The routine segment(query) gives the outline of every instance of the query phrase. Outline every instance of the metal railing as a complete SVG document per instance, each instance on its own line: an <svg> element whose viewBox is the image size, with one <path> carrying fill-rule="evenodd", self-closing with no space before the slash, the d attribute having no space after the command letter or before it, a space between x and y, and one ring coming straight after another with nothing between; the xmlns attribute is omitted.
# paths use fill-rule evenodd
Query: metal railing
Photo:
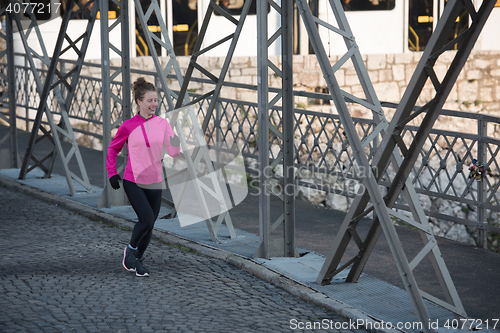
<svg viewBox="0 0 500 333"><path fill-rule="evenodd" d="M424 206L427 215L432 218L464 225L471 231L476 230L476 245L487 247L487 234L499 235L500 197L499 164L500 141L487 132L488 127L496 128L500 123L499 117L448 110L443 110L440 117L446 117L454 121L467 121L470 129L475 128L471 133L434 129L430 132L425 149L419 152L419 161L415 164L411 177L417 193L435 200L432 206ZM294 112L295 128L295 167L308 171L306 179L298 177L295 185L309 187L322 191L344 195L349 199L355 196L354 187L359 184L360 172L356 165L338 115L296 108ZM209 145L214 146L217 141L223 141L237 146L244 157L258 159L257 137L258 133L257 103L219 97L219 103L212 117L206 136ZM96 77L81 75L69 115L72 122L86 124L89 129L76 125L73 130L86 136L102 139L101 91L100 64L84 63L88 73L95 69ZM17 107L25 112L18 111L18 119L25 122L24 129L29 131L38 107L36 90L29 66L16 66ZM487 174L479 181L468 176L468 170L474 159L492 168L492 173ZM354 118L355 127L362 139L371 133L374 123L371 119ZM279 155L281 148L278 140L270 130L269 138L272 145L270 157L275 158ZM155 72L131 69L132 75L140 75L155 83L159 80ZM294 95L308 98L329 100L331 95L297 91ZM203 100L195 106L202 123L210 100ZM224 87L256 91L258 86L227 82ZM281 110L279 106L271 112L271 124L281 127ZM406 126L402 134L403 139L410 141L417 131L418 126ZM392 175L389 166L380 183L382 187L390 185ZM120 117L122 111L116 102L112 107L112 123ZM52 96L48 99L54 115L60 114L57 102ZM366 153L372 158L377 148L377 139L367 148ZM123 88L120 81L113 81L112 88L118 96ZM409 210L403 201L398 201L395 208L402 210ZM193 82L210 85L213 81L193 78ZM160 96L159 109L167 110L166 101ZM385 109L395 109L397 104L381 103ZM349 188L338 186L339 182L349 182ZM0 64L0 70L6 72L6 64ZM40 68L42 79L46 71ZM278 172L276 176L278 183L280 177ZM199 96L191 92L192 97ZM0 82L5 87L7 82ZM175 81L176 77L168 77Z"/></svg>

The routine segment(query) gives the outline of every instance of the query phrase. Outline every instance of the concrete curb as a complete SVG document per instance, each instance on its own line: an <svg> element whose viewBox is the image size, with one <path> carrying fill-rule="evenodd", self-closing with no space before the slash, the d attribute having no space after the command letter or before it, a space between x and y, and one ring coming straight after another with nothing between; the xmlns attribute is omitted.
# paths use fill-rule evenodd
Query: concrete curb
<svg viewBox="0 0 500 333"><path fill-rule="evenodd" d="M267 267L251 259L178 236L165 231L155 230L155 236L162 241L188 248L200 254L225 261L254 275L280 288L301 299L334 312L353 321L367 323L362 328L379 333L398 333L406 331L395 329L380 328L381 321L353 307L325 295L305 285ZM132 230L134 222L97 210L93 208L50 193L44 192L40 190L0 176L0 186L38 199L61 207L88 218L105 222L123 228ZM357 325L356 329L361 327Z"/></svg>

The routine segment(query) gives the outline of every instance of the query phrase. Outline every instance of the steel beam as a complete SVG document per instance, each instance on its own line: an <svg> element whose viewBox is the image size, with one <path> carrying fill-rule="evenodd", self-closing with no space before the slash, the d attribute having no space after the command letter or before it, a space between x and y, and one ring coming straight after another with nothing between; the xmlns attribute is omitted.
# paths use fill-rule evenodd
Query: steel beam
<svg viewBox="0 0 500 333"><path fill-rule="evenodd" d="M72 13L69 9L64 15L52 59L50 59L45 49L44 43L35 17L30 6L28 10L31 22L25 34L18 14L14 15L28 60L32 70L40 97L40 101L27 149L21 168L19 179L25 179L28 172L38 167L44 171L46 178L50 177L56 156L60 157L71 195L75 195L76 191L72 180L78 181L88 192L92 190L86 171L69 119L68 114L76 85L78 81L97 11L97 5L92 10L94 17L90 18L85 32L78 40L83 39L79 50L75 44L66 33ZM76 67L64 75L57 70L60 55L69 50L74 50L79 56ZM35 146L45 136L54 144L53 151L44 158L38 159L34 156ZM61 110L61 120L57 126L54 122L52 113L47 104L48 96L53 91ZM34 28L44 56L37 55L30 47L27 42L27 37ZM49 67L45 82L43 85L33 60L34 53L43 63ZM81 178L69 170L68 162L75 156L81 173ZM62 138L67 138L73 146L66 155L64 152L61 143ZM42 115L45 114L49 123L50 131L44 129L41 125ZM63 50L62 45L65 40L71 45ZM38 139L39 129L45 134ZM29 166L30 161L36 162L34 166ZM61 83L66 94L64 97L61 86ZM42 164L48 160L49 166ZM78 3L80 10L85 9ZM71 1L71 9L75 2ZM89 6L92 2L85 4Z"/></svg>
<svg viewBox="0 0 500 333"><path fill-rule="evenodd" d="M424 304L422 295L419 289L404 251L396 232L387 208L378 187L376 176L364 151L364 146L359 138L353 121L346 104L341 90L335 77L335 72L336 66L331 67L329 60L319 35L318 29L316 24L329 25L325 22L321 22L318 18L314 18L308 6L304 1L296 0L299 11L303 20L320 66L322 70L328 87L345 131L350 146L358 166L362 168L366 172L363 176L363 185L367 192L372 203L374 212L380 219L383 230L394 258L404 284L414 308L418 319L423 323L428 323L429 318L429 314ZM331 0L330 5L338 20L345 17L341 2ZM349 38L349 32L344 30L343 32L344 38ZM433 331L424 325L424 331L428 332Z"/></svg>
<svg viewBox="0 0 500 333"><path fill-rule="evenodd" d="M103 182L105 186L103 190L102 205L106 207L111 207L111 191L106 170L107 150L111 141L111 131L116 128L124 121L131 118L132 110L130 72L130 49L129 26L129 4L127 0L114 1L120 9L120 15L110 26L108 15L101 15L100 21L101 35L101 58L102 100L101 107L103 127ZM112 69L110 62L110 50L116 52L120 58L121 64L118 68L114 67ZM120 29L121 45L116 45L116 41L109 39L109 34L115 29ZM122 85L121 93L113 91L112 84L115 79L121 75ZM101 13L106 13L110 10L108 0L100 0ZM124 170L128 152L125 147L122 151L125 163L117 167L118 172ZM115 102L111 106L111 100ZM122 109L117 109L119 105Z"/></svg>
<svg viewBox="0 0 500 333"><path fill-rule="evenodd" d="M294 115L293 70L293 1L282 1L281 5L274 1L257 1L258 57L258 117L259 123L258 134L260 186L259 201L259 217L260 245L253 257L268 258L273 257L295 257L299 256L295 243L295 173L293 161L294 153ZM281 69L270 60L268 50L277 40L281 36ZM280 14L281 25L276 32L270 31L267 20L269 5ZM273 186L271 170L279 164L283 167L282 191L276 191ZM269 88L269 68L275 76L281 78L282 90L277 93L270 93ZM283 208L277 212L278 218L273 221L270 209L271 194L280 199ZM281 109L281 124L272 124L273 113ZM272 153L270 143L280 145L280 151L278 156L268 156ZM284 230L277 235L272 235L280 226ZM281 101L281 108L277 107Z"/></svg>
<svg viewBox="0 0 500 333"><path fill-rule="evenodd" d="M0 39L5 40L5 50L0 52L0 59L6 59L7 67L7 76L0 72L1 79L7 82L7 92L4 91L0 97L0 103L9 105L9 111L8 116L0 115L2 119L8 122L10 127L8 133L2 138L0 138L0 145L7 140L9 140L9 152L10 168L18 168L19 164L17 129L16 120L17 122L16 107L15 70L14 53L13 30L12 17L11 13L6 11L6 5L1 10L0 17L5 16L6 29L5 34L0 30Z"/></svg>
<svg viewBox="0 0 500 333"><path fill-rule="evenodd" d="M269 167L269 124L268 106L269 84L268 79L269 71L267 62L268 58L267 31L268 33L267 6L267 1L258 1L256 5L257 9L257 33L258 47L257 51L258 87L258 138L259 174L259 223L260 247L255 256L259 257L263 257L267 259L273 255L275 251L271 250L270 229L271 219L270 198L271 192L270 187L271 171Z"/></svg>
<svg viewBox="0 0 500 333"><path fill-rule="evenodd" d="M205 133L214 110L218 102L218 98L232 58L244 24L253 0L245 1L240 15L238 20L224 10L217 4L215 0L211 0L208 8L196 42L193 51L184 79L177 102L176 109L184 104L183 98L187 92L188 86L194 70L197 69L212 80L215 85L215 89L202 96L203 99L211 97L202 127L203 134ZM202 49L201 49L207 30L210 21L215 11L235 25L237 25L234 32L222 38L217 42ZM218 76L211 73L196 62L199 56L223 43L229 40L232 40L227 54L220 72ZM198 101L194 100L189 103L195 103Z"/></svg>
<svg viewBox="0 0 500 333"><path fill-rule="evenodd" d="M158 4L157 0L153 0L145 13L139 0L135 0L135 7L140 22L143 27L147 27L148 20L154 15L160 26L162 39L159 38L147 29L144 29L146 42L151 52L151 56L158 74L160 87L167 101L167 111L174 111L176 105L188 105L196 102L191 101L186 89L187 85L186 80L182 75L172 45L168 36L168 32ZM188 166L184 173L185 181L190 177L196 179L196 167L201 160L207 168L207 175L212 187L210 191L203 191L199 186L207 186L201 184L198 180L194 182L196 193L200 202L205 202L204 195L209 195L216 199L219 203L221 212L215 223L209 217L205 221L213 242L218 242L218 231L221 224L225 221L230 237L232 238L236 237L234 229L223 194L216 176L215 170L208 151L203 133L199 125L195 119L194 115L190 114L192 130L190 135L195 136L188 139L193 141L197 144L191 156L185 156ZM177 134L180 138L183 153L189 152L186 143L188 138L185 133L180 122L178 122L177 113L173 112L169 120L172 127L177 129ZM180 86L183 87L181 94L177 95L167 84L167 75L172 69ZM162 67L154 44L154 40L165 50L169 59L166 66ZM181 193L172 194L177 200L183 200L184 191L180 191ZM163 201L173 207L175 204L169 201L163 197Z"/></svg>
<svg viewBox="0 0 500 333"><path fill-rule="evenodd" d="M9 109L10 141L10 159L12 168L18 168L20 164L19 159L18 141L17 132L17 124L16 101L15 76L15 62L12 17L10 13L6 15L6 31L7 35L6 42L7 53L8 73L8 85L9 89L8 91Z"/></svg>
<svg viewBox="0 0 500 333"><path fill-rule="evenodd" d="M294 184L295 178L295 170L293 161L295 156L294 141L294 111L295 105L293 87L293 9L294 5L293 1L282 1L281 25L283 30L282 39L282 87L283 91L282 108L282 132L283 138L282 142L283 164L283 183L284 229L284 256L291 257L295 257L299 255L295 242L295 188Z"/></svg>
<svg viewBox="0 0 500 333"><path fill-rule="evenodd" d="M106 165L107 159L107 150L111 142L111 131L113 127L111 123L111 114L110 97L111 93L110 80L110 75L109 28L108 15L101 15L100 21L101 57L101 71L102 87L101 91L102 97L101 110L102 114L103 130L103 181L106 185L103 190L104 198L104 205L109 208L111 205L111 187L109 184ZM108 0L99 0L99 5L101 13L108 13ZM123 86L123 90L127 89Z"/></svg>
<svg viewBox="0 0 500 333"><path fill-rule="evenodd" d="M475 43L480 32L493 8L494 1L485 1L478 12L470 12L472 23L468 30L463 33L463 37L457 38L461 43L453 61L441 83L435 83L436 94L431 102L417 133L409 148L405 149L407 152L386 196L386 202L389 207L393 206L402 190L408 187L407 182L408 176L419 154L411 153L420 151L452 88ZM452 49L456 41L447 42L449 34L457 17L467 8L475 8L470 6L465 6L463 1L449 1L435 31L410 82L401 102L398 107L385 137L374 158L374 162L380 170L384 169L388 162L387 158L401 141L397 139L402 128L411 117L411 113L422 90L428 78L433 77L434 73L433 66L438 56L447 50ZM375 221L365 244L365 250L360 252L358 259L353 266L353 270L358 272L354 276L359 276L380 232L380 226Z"/></svg>
<svg viewBox="0 0 500 333"><path fill-rule="evenodd" d="M449 1L443 14L402 99L380 146L371 164L379 173L377 182L390 161L395 165L397 173L385 198L387 208L393 207L401 192L409 204L414 219L409 218L390 209L389 214L419 229L424 246L421 251L408 265L411 271L427 256L431 261L446 298L445 302L420 290L419 294L431 301L450 310L460 316L465 317L466 315L429 225L412 184L408 176L418 156L415 152L420 151L450 91L494 5L494 1L484 2L477 14L471 1ZM318 279L318 283L327 283L341 270L336 267L344 252L351 233L355 231L360 215L365 209L371 196L366 190L357 197L344 221ZM357 256L348 262L352 267L346 281L353 282L357 281L380 234L384 229L383 216L377 215L365 240L358 245L360 250ZM432 101L425 106L426 114L409 149L404 144L400 134L405 124L424 112L418 111L412 112L419 95L428 79L435 86L436 94ZM461 42L455 58L441 83L432 69L437 57L447 50L452 49L457 42ZM467 8L473 22L470 28L463 34L452 41L448 43L449 33L457 18ZM397 153L396 146L402 152L403 158Z"/></svg>
<svg viewBox="0 0 500 333"><path fill-rule="evenodd" d="M151 54L151 57L158 73L161 86L161 90L165 95L167 102L167 109L170 111L175 109L176 101L183 100L183 105L189 104L190 100L189 96L186 92L182 97L178 95L167 86L167 76L172 69L180 86L183 85L184 78L182 74L177 60L174 51L172 44L169 38L165 22L161 14L161 10L157 0L152 0L150 5L146 12L143 11L141 3L139 0L135 0L135 6L137 15L144 31L146 41ZM159 38L147 28L148 26L147 21L154 15L161 28L161 36L163 39ZM159 57L154 44L155 40L166 52L169 59L165 67L162 67Z"/></svg>

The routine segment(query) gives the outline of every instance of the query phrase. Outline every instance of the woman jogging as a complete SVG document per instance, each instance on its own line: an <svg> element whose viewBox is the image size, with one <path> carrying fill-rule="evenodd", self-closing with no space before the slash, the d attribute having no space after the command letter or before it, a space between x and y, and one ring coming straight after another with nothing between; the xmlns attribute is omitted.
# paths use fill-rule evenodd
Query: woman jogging
<svg viewBox="0 0 500 333"><path fill-rule="evenodd" d="M137 276L149 276L149 271L143 264L143 256L151 240L155 221L159 214L164 183L162 175L162 166L161 162L165 152L174 158L180 154L179 139L175 134L167 120L154 115L158 104L158 94L155 86L141 77L134 82L132 90L134 100L138 106L139 112L132 118L123 122L109 146L106 165L110 184L113 189L119 189L121 178L116 171L116 158L126 142L128 150L128 158L123 178L123 186L126 194L132 206L138 217L138 221L134 226L129 244L125 247L123 261L123 265L126 270L135 272Z"/></svg>

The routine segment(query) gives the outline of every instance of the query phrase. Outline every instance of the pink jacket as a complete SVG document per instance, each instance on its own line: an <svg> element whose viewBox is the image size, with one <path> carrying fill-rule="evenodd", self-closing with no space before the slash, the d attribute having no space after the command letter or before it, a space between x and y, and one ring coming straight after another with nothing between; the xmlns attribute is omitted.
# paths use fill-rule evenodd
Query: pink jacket
<svg viewBox="0 0 500 333"><path fill-rule="evenodd" d="M109 178L117 174L116 167L116 158L126 142L128 149L128 159L123 178L129 181L141 184L150 184L157 183L162 181L162 168L161 164L165 151L174 158L180 154L180 147L174 147L170 145L170 138L175 135L168 121L158 116L153 116L147 120L137 114L132 118L123 122L109 146L108 151L106 165Z"/></svg>

